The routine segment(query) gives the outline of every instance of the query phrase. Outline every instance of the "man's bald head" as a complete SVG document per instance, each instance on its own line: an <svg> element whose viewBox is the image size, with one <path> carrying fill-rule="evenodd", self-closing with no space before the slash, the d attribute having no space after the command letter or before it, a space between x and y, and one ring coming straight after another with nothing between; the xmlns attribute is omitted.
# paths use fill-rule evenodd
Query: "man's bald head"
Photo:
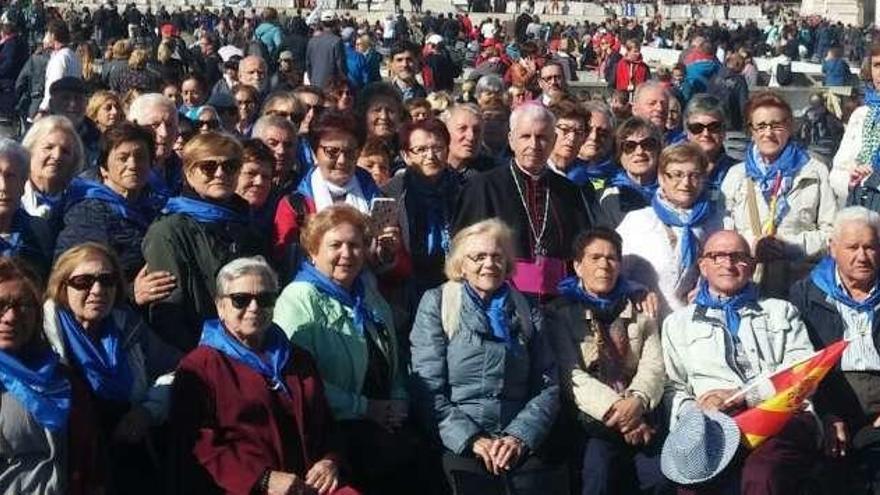
<svg viewBox="0 0 880 495"><path fill-rule="evenodd" d="M755 264L748 242L738 233L732 230L722 230L711 235L705 242L699 262L700 273L707 282L711 292L725 296L731 297L739 293L750 281L754 272Z"/></svg>

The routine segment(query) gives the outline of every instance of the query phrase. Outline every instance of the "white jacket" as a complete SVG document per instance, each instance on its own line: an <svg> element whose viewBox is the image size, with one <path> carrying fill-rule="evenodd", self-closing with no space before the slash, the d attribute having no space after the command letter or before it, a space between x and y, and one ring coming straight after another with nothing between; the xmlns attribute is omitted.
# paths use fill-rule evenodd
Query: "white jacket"
<svg viewBox="0 0 880 495"><path fill-rule="evenodd" d="M838 202L839 206L843 207L849 193L849 182L850 172L857 166L856 159L861 150L863 143L863 131L868 111L868 106L861 106L853 111L847 124L839 148L833 159L829 180Z"/></svg>

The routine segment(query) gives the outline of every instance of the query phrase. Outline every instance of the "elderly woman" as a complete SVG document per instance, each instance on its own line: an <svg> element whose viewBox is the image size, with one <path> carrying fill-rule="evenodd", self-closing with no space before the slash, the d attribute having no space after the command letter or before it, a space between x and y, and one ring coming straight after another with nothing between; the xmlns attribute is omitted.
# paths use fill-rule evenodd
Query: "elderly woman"
<svg viewBox="0 0 880 495"><path fill-rule="evenodd" d="M97 127L102 134L109 128L124 119L123 109L121 99L117 93L110 91L102 90L94 93L89 100L86 109L86 117L90 119Z"/></svg>
<svg viewBox="0 0 880 495"><path fill-rule="evenodd" d="M305 348L316 360L331 409L342 430L349 448L354 484L368 493L407 493L419 484L419 470L412 467L421 460L413 434L405 423L407 416L406 369L399 360L399 349L391 309L364 272L370 239L366 217L351 206L339 205L326 208L310 219L302 233L302 245L308 255L294 281L284 289L275 307L274 320L295 343Z"/></svg>
<svg viewBox="0 0 880 495"><path fill-rule="evenodd" d="M707 160L699 147L692 143L669 146L661 153L658 174L660 187L648 207L629 212L616 229L623 240L623 269L628 279L638 282L660 293L661 315L688 305L690 293L694 288L699 277L697 261L702 241L715 231L722 229L724 216L721 205L711 200L706 192Z"/></svg>
<svg viewBox="0 0 880 495"><path fill-rule="evenodd" d="M144 323L138 314L124 306L125 290L120 263L112 251L101 244L87 242L70 249L57 258L47 285L46 300L43 306L44 334L63 363L87 383L99 430L98 438L108 456L109 493L155 493L158 489L156 465L148 455L150 427L164 423L168 413L171 375L179 357L177 352L162 343Z"/></svg>
<svg viewBox="0 0 880 495"><path fill-rule="evenodd" d="M449 249L451 227L461 186L456 174L449 167L447 163L450 136L444 124L434 118L423 122L406 123L401 129L399 138L406 167L403 172L395 175L384 189L386 195L399 203L398 215L404 247L412 259L412 272L415 277L418 294L445 281L443 270L446 255Z"/></svg>
<svg viewBox="0 0 880 495"><path fill-rule="evenodd" d="M560 297L546 308L545 326L549 329L565 395L563 402L572 405L588 438L583 458L582 479L584 495L594 495L618 492L631 493L652 489L663 482L659 467L659 446L663 444L653 412L661 402L665 381L665 370L656 319L638 309L631 299L633 288L622 275L622 240L614 231L598 228L581 234L575 242L574 275L564 279L559 288Z"/></svg>
<svg viewBox="0 0 880 495"><path fill-rule="evenodd" d="M194 114L192 122L196 130L201 133L208 132L219 131L224 130L219 114L216 108L210 105L204 105L199 107L191 112ZM234 129L228 129L228 131L232 131Z"/></svg>
<svg viewBox="0 0 880 495"><path fill-rule="evenodd" d="M831 185L839 205L844 204L851 188L873 173L880 164L880 92L880 42L875 42L870 48L861 72L861 77L865 84L864 104L852 112L839 147L833 159L833 164L829 177Z"/></svg>
<svg viewBox="0 0 880 495"><path fill-rule="evenodd" d="M812 158L802 146L791 139L793 120L791 109L787 102L774 93L764 92L751 97L745 111L746 121L751 133L753 144L747 149L745 162L732 166L722 184L721 190L726 203L727 216L724 226L737 230L751 245L755 256L762 265L756 271L756 280L760 282L763 295L785 298L790 285L807 274L817 259L825 254L837 206L828 178L828 168L823 163Z"/></svg>
<svg viewBox="0 0 880 495"><path fill-rule="evenodd" d="M381 195L370 174L356 165L362 140L353 117L335 112L327 112L320 115L317 121L312 124L310 135L311 148L315 150L316 167L304 176L295 192L281 199L275 213L272 240L273 252L277 260L291 260L290 256L295 254L291 249L298 238L306 216L318 212L331 205L342 203L352 206L362 213L369 213L371 200Z"/></svg>
<svg viewBox="0 0 880 495"><path fill-rule="evenodd" d="M625 121L616 131L616 159L621 167L611 179L610 184L603 190L600 200L600 206L606 216L608 225L617 226L629 212L649 206L658 187L657 176L658 159L663 142L661 132L648 121L636 116Z"/></svg>
<svg viewBox="0 0 880 495"><path fill-rule="evenodd" d="M362 123L360 127L366 130L366 139L377 138L387 143L395 155L398 148L395 139L399 127L405 114L405 110L399 94L395 88L387 83L379 82L367 85L359 95L356 103L355 111Z"/></svg>
<svg viewBox="0 0 880 495"><path fill-rule="evenodd" d="M54 234L45 220L29 215L21 206L21 197L28 179L30 160L28 150L14 141L7 139L0 139L0 182L0 225L0 256L17 257L26 262L38 275L44 281L51 267L51 252Z"/></svg>
<svg viewBox="0 0 880 495"><path fill-rule="evenodd" d="M15 260L4 257L0 259L0 296L2 300L0 320L3 330L0 336L0 427L3 439L0 450L4 463L0 470L0 485L6 493L74 494L81 495L97 492L102 486L102 472L94 432L95 420L86 385L66 367L60 364L58 356L45 344L40 327L40 283L35 280L28 269Z"/></svg>
<svg viewBox="0 0 880 495"><path fill-rule="evenodd" d="M730 167L735 164L734 160L726 154L723 144L725 139L727 118L724 105L721 100L714 96L706 94L697 94L688 102L684 118L688 141L697 144L707 156L709 164L708 169L707 186L714 196L718 196L721 185Z"/></svg>
<svg viewBox="0 0 880 495"><path fill-rule="evenodd" d="M444 449L443 468L455 494L502 493L508 490L522 494L567 493L566 478L544 460L542 447L556 418L559 402L556 368L546 338L524 296L506 282L515 265L512 231L499 220L490 218L463 229L454 237L446 264L446 274L450 281L425 293L420 304L411 336L412 365L419 408L427 429L437 433Z"/></svg>
<svg viewBox="0 0 880 495"><path fill-rule="evenodd" d="M274 169L274 159L271 149L257 139L249 139L242 142L243 155L241 169L235 191L237 195L246 201L250 208L251 215L260 222L264 222L263 227L270 227L274 212L270 207L269 197L272 190L272 181Z"/></svg>
<svg viewBox="0 0 880 495"><path fill-rule="evenodd" d="M242 148L236 139L226 134L205 133L196 135L185 145L183 153L185 184L182 194L169 200L161 217L150 226L143 241L144 258L150 270L168 272L178 280L187 282L176 285L169 297L151 304L148 310L148 320L166 341L183 351L189 351L197 345L203 320L216 316L214 276L221 267L234 258L265 253L265 244L256 227L250 222L249 209L246 201L234 194L242 164Z"/></svg>
<svg viewBox="0 0 880 495"><path fill-rule="evenodd" d="M271 93L266 99L261 110L261 116L272 115L285 118L299 125L298 119L303 118L299 115L305 113L302 109L300 104L296 97L289 92L285 91Z"/></svg>
<svg viewBox="0 0 880 495"><path fill-rule="evenodd" d="M614 118L608 106L601 102L592 101L582 104L590 115L585 139L578 153L578 158L584 165L574 169L566 175L576 184L581 185L589 181L597 191L603 190L610 182L619 169L614 160Z"/></svg>
<svg viewBox="0 0 880 495"><path fill-rule="evenodd" d="M30 215L46 219L52 222L57 221L62 213L63 194L67 189L76 174L81 170L84 160L84 150L83 145L74 127L67 118L59 116L48 116L40 119L28 130L22 141L23 146L30 152L30 168L29 179L25 184L21 199L21 207Z"/></svg>
<svg viewBox="0 0 880 495"><path fill-rule="evenodd" d="M282 330L272 323L272 311L278 291L278 278L262 257L236 259L221 268L217 276L216 307L218 318L205 321L199 346L182 360L176 373L172 392L171 423L178 460L175 493L301 493L309 488L320 494L357 493L341 487L335 428L313 358L305 350L291 344Z"/></svg>
<svg viewBox="0 0 880 495"><path fill-rule="evenodd" d="M64 207L64 226L58 236L55 246L56 257L81 242L91 241L103 244L115 251L120 258L123 268L122 275L127 282L133 281L144 265L141 244L149 226L164 205L164 198L155 194L148 185L153 153L153 136L149 131L128 122L123 122L104 133L101 140L101 155L99 161L99 177L94 181L78 180L70 187Z"/></svg>
<svg viewBox="0 0 880 495"><path fill-rule="evenodd" d="M493 74L482 76L477 82L474 91L475 101L481 109L494 103L505 103L506 89L504 82L500 76Z"/></svg>
<svg viewBox="0 0 880 495"><path fill-rule="evenodd" d="M548 161L549 168L558 174L573 179L569 175L585 167L578 158L578 154L586 138L590 116L578 101L566 98L555 101L549 108L556 118L555 132L556 136L554 145ZM579 185L583 185L586 181L582 181Z"/></svg>
<svg viewBox="0 0 880 495"><path fill-rule="evenodd" d="M253 126L259 114L259 94L255 88L249 85L239 84L232 88L231 93L235 100L238 111L238 118L234 129L229 130L242 137L250 137Z"/></svg>

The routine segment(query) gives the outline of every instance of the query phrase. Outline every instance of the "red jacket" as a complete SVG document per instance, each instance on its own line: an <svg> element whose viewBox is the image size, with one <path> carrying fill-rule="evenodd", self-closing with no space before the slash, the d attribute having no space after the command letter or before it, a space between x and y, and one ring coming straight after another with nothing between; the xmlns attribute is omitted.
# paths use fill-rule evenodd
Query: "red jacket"
<svg viewBox="0 0 880 495"><path fill-rule="evenodd" d="M316 208L313 200L295 191L278 201L274 218L271 239L271 253L276 262L284 262L290 254L289 250L291 245L298 244L301 226L304 225L305 216L315 213ZM299 204L291 204L292 198Z"/></svg>
<svg viewBox="0 0 880 495"><path fill-rule="evenodd" d="M249 495L267 469L288 472L303 476L318 460L329 459L340 462L335 425L324 395L323 386L313 359L306 351L294 346L285 373L285 381L291 396L270 390L264 377L250 368L212 348L199 346L180 362L173 384L170 417L174 446L174 463L179 471L175 477L177 493L209 494L216 493ZM350 487L343 487L334 492L338 495L359 493Z"/></svg>
<svg viewBox="0 0 880 495"><path fill-rule="evenodd" d="M650 78L650 71L647 65L641 59L636 62L632 62L623 57L618 63L616 68L615 85L615 89L621 91L625 91L633 89ZM632 88L629 87L632 82Z"/></svg>

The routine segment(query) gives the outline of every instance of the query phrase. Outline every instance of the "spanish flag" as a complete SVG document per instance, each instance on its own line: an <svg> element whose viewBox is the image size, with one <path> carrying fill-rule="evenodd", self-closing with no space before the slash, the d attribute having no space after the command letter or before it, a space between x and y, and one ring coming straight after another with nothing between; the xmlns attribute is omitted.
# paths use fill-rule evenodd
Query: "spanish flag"
<svg viewBox="0 0 880 495"><path fill-rule="evenodd" d="M792 416L801 408L803 403L813 394L823 378L837 364L849 341L841 340L819 351L812 356L788 368L776 372L768 378L769 384L772 388L774 395L758 405L733 417L743 434L743 441L746 446L753 449L759 446L765 440L780 432ZM766 390L767 380L754 385Z"/></svg>

